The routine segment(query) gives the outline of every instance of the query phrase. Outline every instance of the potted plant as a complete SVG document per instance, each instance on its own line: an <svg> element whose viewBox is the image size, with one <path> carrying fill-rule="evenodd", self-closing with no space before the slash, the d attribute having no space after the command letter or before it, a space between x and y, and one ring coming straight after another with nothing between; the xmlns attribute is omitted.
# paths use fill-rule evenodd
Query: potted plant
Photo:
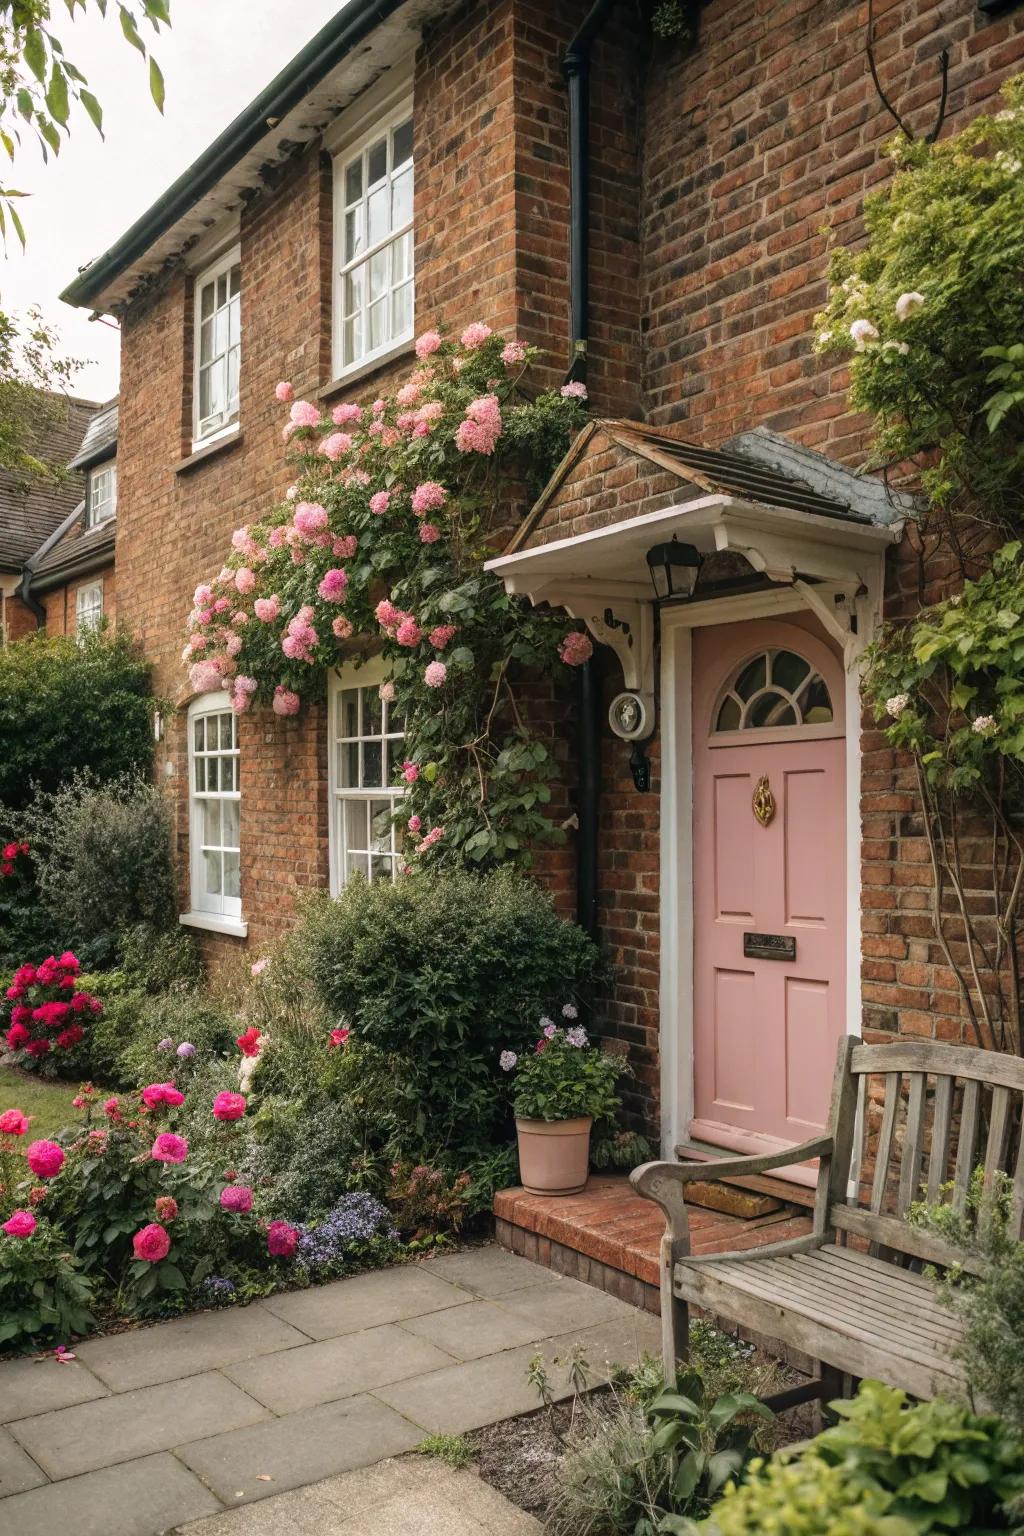
<svg viewBox="0 0 1024 1536"><path fill-rule="evenodd" d="M615 1085L624 1068L622 1059L590 1046L585 1030L579 1026L564 1028L543 1017L541 1035L533 1051L519 1058L512 1051L503 1051L500 1063L504 1071L517 1071L512 1101L516 1120L521 1180L527 1192L545 1195L567 1195L582 1191L587 1181L591 1127L595 1119L613 1116L620 1107Z"/></svg>

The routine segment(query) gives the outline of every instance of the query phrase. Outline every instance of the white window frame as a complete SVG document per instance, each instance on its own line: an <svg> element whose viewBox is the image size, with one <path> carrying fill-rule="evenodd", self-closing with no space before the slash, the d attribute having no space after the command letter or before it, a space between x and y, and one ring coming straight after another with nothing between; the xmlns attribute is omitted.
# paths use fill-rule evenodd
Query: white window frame
<svg viewBox="0 0 1024 1536"><path fill-rule="evenodd" d="M116 459L110 459L90 468L87 475L86 516L86 527L91 528L99 526L116 516L117 490L117 476ZM97 485L109 477L109 489L103 500L98 500L96 493Z"/></svg>
<svg viewBox="0 0 1024 1536"><path fill-rule="evenodd" d="M103 579L78 587L75 600L76 622L76 634L82 634L100 627L103 617Z"/></svg>
<svg viewBox="0 0 1024 1536"><path fill-rule="evenodd" d="M345 854L347 841L344 835L345 818L352 814L368 815L370 800L390 801L392 812L405 793L405 786L392 783L367 786L340 786L339 781L339 746L344 742L380 742L382 746L382 780L385 757L382 744L388 739L404 741L404 732L387 732L389 705L382 704L382 733L350 737L342 735L340 714L343 691L354 688L376 691L391 674L381 658L374 658L361 665L350 664L339 668L330 675L328 694L329 865L331 894L336 897L346 885ZM402 860L399 842L399 829L392 824L389 857L391 861L391 879L396 880ZM369 880L373 880L372 861L368 857L366 875ZM360 779L362 775L362 756L360 752ZM367 823L367 843L371 839Z"/></svg>
<svg viewBox="0 0 1024 1536"><path fill-rule="evenodd" d="M240 244L236 243L209 264L195 274L193 281L193 451L221 438L238 431L240 402L241 336L241 259ZM203 363L201 355L202 311L201 296L204 288L232 270L236 265L239 269L239 338L238 347L239 369L239 395L234 402L228 401L227 406L218 419L208 418L206 428L200 417L200 382Z"/></svg>
<svg viewBox="0 0 1024 1536"><path fill-rule="evenodd" d="M243 920L241 896L233 897L207 891L205 884L205 863L203 858L204 804L210 799L241 804L241 790L196 791L195 721L201 717L226 714L232 717L235 746L232 750L217 748L215 754L197 754L204 758L215 755L220 760L233 756L240 769L240 749L238 743L238 718L232 709L229 694L225 691L203 695L193 701L187 715L188 751L188 784L191 910L179 918L183 924L246 937L247 926Z"/></svg>
<svg viewBox="0 0 1024 1536"><path fill-rule="evenodd" d="M347 138L331 134L334 171L333 207L334 253L332 292L332 372L338 380L405 351L415 334L415 245L411 242L409 280L410 295L409 326L399 334L391 333L391 298L396 286L389 277L386 288L388 325L385 342L371 350L368 345L369 305L368 274L361 313L367 345L359 355L347 361L344 356L344 285L346 276L359 266L367 265L373 255L386 250L400 237L414 233L414 216L412 212L406 222L393 228L372 246L367 245L347 263L343 259L345 236L345 177L347 168L383 136L389 143L392 130L410 118L413 122L413 202L415 195L415 122L411 89L407 81L400 91L377 103L373 116L368 116L365 104L357 122L352 116L342 120L342 134L346 121L351 128ZM365 210L367 195L365 171L361 203ZM388 169L385 185L390 189L391 173Z"/></svg>

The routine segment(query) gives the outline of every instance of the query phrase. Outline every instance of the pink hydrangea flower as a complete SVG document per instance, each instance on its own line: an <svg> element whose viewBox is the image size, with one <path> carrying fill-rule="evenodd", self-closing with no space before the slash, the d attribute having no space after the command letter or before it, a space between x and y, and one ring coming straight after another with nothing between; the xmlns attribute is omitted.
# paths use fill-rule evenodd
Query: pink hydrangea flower
<svg viewBox="0 0 1024 1536"><path fill-rule="evenodd" d="M241 1214L245 1214L251 1211L253 1206L253 1192L250 1187L239 1185L229 1185L222 1190L219 1198L219 1202L222 1208L228 1211Z"/></svg>
<svg viewBox="0 0 1024 1536"><path fill-rule="evenodd" d="M406 759L402 766L402 776L405 782L409 784L413 784L417 781L420 772L418 764Z"/></svg>
<svg viewBox="0 0 1024 1536"><path fill-rule="evenodd" d="M481 322L473 322L463 332L460 339L463 346L469 350L475 350L482 346L491 334L491 327Z"/></svg>
<svg viewBox="0 0 1024 1536"><path fill-rule="evenodd" d="M438 541L441 536L440 531L435 525L425 522L420 526L419 535L420 541L425 544L432 544Z"/></svg>
<svg viewBox="0 0 1024 1536"><path fill-rule="evenodd" d="M579 381L571 381L560 387L560 395L564 398L575 398L583 400L588 399L588 391L586 385Z"/></svg>
<svg viewBox="0 0 1024 1536"><path fill-rule="evenodd" d="M396 695L395 685L392 680L387 680L381 684L378 691L381 701L390 703L394 702Z"/></svg>
<svg viewBox="0 0 1024 1536"><path fill-rule="evenodd" d="M320 597L329 602L342 602L345 596L348 580L347 574L342 568L332 568L326 572L318 587Z"/></svg>
<svg viewBox="0 0 1024 1536"><path fill-rule="evenodd" d="M280 609L280 599L276 593L267 598L257 598L254 603L254 611L258 620L265 623L269 623L275 621L279 615Z"/></svg>
<svg viewBox="0 0 1024 1536"><path fill-rule="evenodd" d="M440 841L444 836L444 827L434 827L416 847L415 852L419 855L428 851Z"/></svg>
<svg viewBox="0 0 1024 1536"><path fill-rule="evenodd" d="M337 462L343 455L349 451L352 445L352 438L349 434L342 432L336 432L323 439L320 445L320 453L333 462Z"/></svg>
<svg viewBox="0 0 1024 1536"><path fill-rule="evenodd" d="M222 1122L236 1121L244 1116L247 1106L247 1101L243 1095L228 1091L223 1091L217 1095L213 1103L212 1112L215 1118Z"/></svg>
<svg viewBox="0 0 1024 1536"><path fill-rule="evenodd" d="M442 651L451 641L457 631L457 627L453 625L438 625L430 632L428 639L431 646Z"/></svg>
<svg viewBox="0 0 1024 1536"><path fill-rule="evenodd" d="M437 330L429 330L417 338L415 345L416 356L423 360L437 352L442 344L442 338Z"/></svg>
<svg viewBox="0 0 1024 1536"><path fill-rule="evenodd" d="M292 384L287 381L281 381L276 385L275 392L275 396L278 401L282 403L290 403L294 398L294 389Z"/></svg>
<svg viewBox="0 0 1024 1536"><path fill-rule="evenodd" d="M593 655L593 645L589 637L584 632L572 631L564 637L559 647L559 656L566 665L575 666L581 665Z"/></svg>
<svg viewBox="0 0 1024 1536"><path fill-rule="evenodd" d="M293 518L294 526L302 536L309 537L322 531L328 525L328 514L325 508L319 504L306 502L301 502L296 506Z"/></svg>
<svg viewBox="0 0 1024 1536"><path fill-rule="evenodd" d="M345 615L338 615L332 622L332 631L335 637L340 640L347 640L354 634L354 627L351 621Z"/></svg>
<svg viewBox="0 0 1024 1536"><path fill-rule="evenodd" d="M236 657L242 649L243 643L241 636L234 634L230 634L226 638L224 643L227 654L232 657Z"/></svg>
<svg viewBox="0 0 1024 1536"><path fill-rule="evenodd" d="M424 680L429 687L439 688L444 685L447 675L447 668L445 664L435 660L428 664L424 672Z"/></svg>
<svg viewBox="0 0 1024 1536"><path fill-rule="evenodd" d="M268 1250L271 1255L288 1258L293 1255L297 1247L299 1234L297 1230L284 1221L278 1220L270 1223L267 1229Z"/></svg>
<svg viewBox="0 0 1024 1536"><path fill-rule="evenodd" d="M337 537L332 544L332 553L335 558L350 559L355 555L358 545L358 541L355 535Z"/></svg>
<svg viewBox="0 0 1024 1536"><path fill-rule="evenodd" d="M321 413L312 403L300 400L293 403L290 412L290 422L294 428L315 427L321 422Z"/></svg>
<svg viewBox="0 0 1024 1536"><path fill-rule="evenodd" d="M150 1223L133 1236L133 1252L136 1259L152 1263L160 1262L166 1257L171 1245L169 1235L164 1227L157 1223Z"/></svg>
<svg viewBox="0 0 1024 1536"><path fill-rule="evenodd" d="M440 483L432 481L426 481L417 485L412 494L411 505L414 514L421 517L444 506L448 498L448 492Z"/></svg>
<svg viewBox="0 0 1024 1536"><path fill-rule="evenodd" d="M369 503L370 511L376 515L380 515L386 512L388 509L391 497L389 491L380 491L371 496Z"/></svg>
<svg viewBox="0 0 1024 1536"><path fill-rule="evenodd" d="M215 691L222 686L222 675L221 668L215 660L203 660L192 665L189 669L189 678L191 686L196 693L203 693Z"/></svg>
<svg viewBox="0 0 1024 1536"><path fill-rule="evenodd" d="M460 424L455 437L456 445L461 452L475 452L485 455L491 455L502 430L502 421L499 402L495 395L489 394L473 400L467 407L465 418Z"/></svg>
<svg viewBox="0 0 1024 1536"><path fill-rule="evenodd" d="M331 413L331 419L334 425L341 427L361 420L362 414L362 409L358 404L350 403L343 403L334 407Z"/></svg>
<svg viewBox="0 0 1024 1536"><path fill-rule="evenodd" d="M29 1121L20 1109L12 1108L0 1114L0 1134L18 1136L24 1135L28 1131Z"/></svg>
<svg viewBox="0 0 1024 1536"><path fill-rule="evenodd" d="M26 1154L26 1162L33 1173L40 1177L47 1178L55 1177L63 1165L65 1158L64 1150L56 1143L46 1140L33 1142L28 1148Z"/></svg>
<svg viewBox="0 0 1024 1536"><path fill-rule="evenodd" d="M422 824L420 816L415 813L409 817L407 825L410 831L415 834L421 830Z"/></svg>
<svg viewBox="0 0 1024 1536"><path fill-rule="evenodd" d="M177 1217L179 1213L177 1201L171 1196L164 1195L156 1197L154 1208L159 1221L168 1223L173 1222ZM100 1132L101 1136L107 1134Z"/></svg>
<svg viewBox="0 0 1024 1536"><path fill-rule="evenodd" d="M23 1209L14 1211L9 1219L3 1224L2 1230L11 1237L24 1238L31 1236L37 1227L36 1219L32 1213Z"/></svg>
<svg viewBox="0 0 1024 1536"><path fill-rule="evenodd" d="M212 588L207 584L200 584L195 590L193 598L194 603L197 609L202 609L208 606L212 602L213 596Z"/></svg>
<svg viewBox="0 0 1024 1536"><path fill-rule="evenodd" d="M173 1133L167 1132L157 1135L151 1149L151 1156L153 1160L171 1164L180 1164L184 1162L188 1155L189 1146L187 1140Z"/></svg>
<svg viewBox="0 0 1024 1536"><path fill-rule="evenodd" d="M422 638L422 631L413 616L405 616L398 626L395 635L397 643L405 647L416 647Z"/></svg>
<svg viewBox="0 0 1024 1536"><path fill-rule="evenodd" d="M396 402L403 407L415 405L418 401L422 392L422 387L418 382L409 381L398 390L396 396Z"/></svg>
<svg viewBox="0 0 1024 1536"><path fill-rule="evenodd" d="M501 353L501 359L506 367L518 366L525 361L526 347L524 343L518 340L511 340L506 344Z"/></svg>
<svg viewBox="0 0 1024 1536"><path fill-rule="evenodd" d="M256 585L256 575L250 568L244 566L236 570L234 577L235 586L240 594L245 595L253 591Z"/></svg>

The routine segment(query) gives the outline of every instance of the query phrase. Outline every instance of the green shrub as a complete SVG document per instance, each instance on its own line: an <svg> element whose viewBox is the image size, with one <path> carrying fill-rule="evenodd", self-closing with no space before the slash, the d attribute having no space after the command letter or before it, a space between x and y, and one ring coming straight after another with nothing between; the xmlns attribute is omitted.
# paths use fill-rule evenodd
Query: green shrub
<svg viewBox="0 0 1024 1536"><path fill-rule="evenodd" d="M157 1078L173 1075L183 1088L201 1064L212 1056L227 1055L233 1059L237 1086L238 1052L234 1044L239 1024L219 1004L204 993L184 991L171 991L152 997L132 992L133 1003L137 998L134 1025L116 1061L116 1081L131 1086L143 1086ZM195 1046L195 1054L177 1056L177 1050L183 1043Z"/></svg>
<svg viewBox="0 0 1024 1536"><path fill-rule="evenodd" d="M613 1119L621 1105L615 1087L627 1066L624 1057L589 1048L583 1029L564 1030L549 1023L545 1035L517 1061L502 1060L508 1070L516 1070L513 1088L513 1108L518 1119L556 1121L585 1116L600 1120Z"/></svg>
<svg viewBox="0 0 1024 1536"><path fill-rule="evenodd" d="M29 843L23 839L24 827L21 815L10 817L0 805L0 969L14 970L27 956L34 955L42 958L51 953L60 954L64 948L61 933L55 921L41 904L35 876L35 860ZM13 848L18 850L12 859L5 856Z"/></svg>
<svg viewBox="0 0 1024 1536"><path fill-rule="evenodd" d="M973 1415L966 1406L939 1399L911 1406L905 1393L867 1380L854 1400L831 1404L843 1421L818 1436L795 1462L778 1457L755 1468L744 1486L728 1490L709 1518L698 1527L687 1523L666 1529L729 1536L777 1531L796 1536L918 1536L951 1531L994 1532L1014 1529L1017 1523L1006 1508L1024 1493L1024 1446L999 1417Z"/></svg>
<svg viewBox="0 0 1024 1536"><path fill-rule="evenodd" d="M151 993L157 994L174 988L197 989L204 978L204 965L201 950L193 934L176 922L164 930L157 929L151 924L141 923L124 931L120 937L120 967L132 983Z"/></svg>
<svg viewBox="0 0 1024 1536"><path fill-rule="evenodd" d="M76 953L91 967L109 965L118 959L121 934L141 922L163 930L176 922L176 889L172 858L170 809L159 791L141 779L124 778L101 785L78 776L55 791L39 795L22 816L32 845L40 902Z"/></svg>
<svg viewBox="0 0 1024 1536"><path fill-rule="evenodd" d="M497 1062L502 1048L522 1049L535 1035L537 1017L576 996L600 975L599 951L579 926L558 919L548 897L531 881L509 869L482 876L458 872L427 875L394 884L352 882L337 901L317 900L307 906L297 944L305 969L331 1013L350 1022L356 1038L373 1045L391 1059L397 1089L402 1095L407 1153L428 1162L444 1151L459 1161L489 1145L507 1114L507 1087Z"/></svg>
<svg viewBox="0 0 1024 1536"><path fill-rule="evenodd" d="M68 1252L68 1244L61 1231L46 1221L40 1220L31 1236L18 1238L0 1233L0 1350L29 1346L44 1337L66 1342L75 1334L87 1333L95 1324L91 1310L93 1283L82 1273L80 1263Z"/></svg>
<svg viewBox="0 0 1024 1536"><path fill-rule="evenodd" d="M76 638L39 633L0 650L0 740L5 745L0 757L0 803L13 811L25 806L38 790L54 791L76 773L89 773L101 780L148 773L153 758L152 705L149 667L127 637L92 634Z"/></svg>

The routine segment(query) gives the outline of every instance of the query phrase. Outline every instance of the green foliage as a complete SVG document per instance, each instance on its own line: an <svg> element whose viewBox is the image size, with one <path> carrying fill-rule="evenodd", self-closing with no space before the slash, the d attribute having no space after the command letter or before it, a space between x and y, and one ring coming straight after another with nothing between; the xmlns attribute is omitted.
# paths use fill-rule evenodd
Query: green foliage
<svg viewBox="0 0 1024 1536"><path fill-rule="evenodd" d="M933 144L896 138L887 149L897 168L891 183L865 203L868 244L858 252L840 250L832 259L829 307L817 318L818 349L850 357L851 404L875 417L875 462L892 465L915 459L922 468L921 481L935 513L962 513L1015 531L1024 515L1024 408L1018 348L1024 340L1024 101L1024 76L1004 85L1005 108L993 116L976 118L957 134ZM991 367L994 356L1011 367L1005 376Z"/></svg>
<svg viewBox="0 0 1024 1536"><path fill-rule="evenodd" d="M522 692L543 675L568 676L558 647L571 627L565 617L509 597L499 577L483 568L513 519L524 480L543 482L586 417L577 385L525 399L521 376L538 354L482 327L469 327L467 344L439 340L398 392L384 399L376 413L341 404L343 432L304 401L291 408L317 425L285 426L295 459L296 494L259 523L236 531L224 574L202 585L190 618L191 684L199 691L220 687L231 674L239 708L271 703L292 713L300 700L321 695L330 670L354 655L356 638L381 649L390 675L384 686L391 721L403 723L408 790L395 809L409 866L452 864L482 869L508 861L529 865L533 845L566 836L548 812L557 764L543 735L533 731L521 706ZM216 605L226 599L249 620L226 632ZM386 777L400 781L401 761L389 765ZM590 648L586 640L571 655L581 661Z"/></svg>
<svg viewBox="0 0 1024 1536"><path fill-rule="evenodd" d="M538 1015L590 985L601 973L598 951L582 929L557 917L546 894L510 869L482 876L450 871L398 884L351 882L336 901L320 900L308 904L296 942L304 955L308 975L334 1018L350 1022L356 1041L371 1045L390 1060L405 1153L420 1160L461 1164L490 1145L507 1112L507 1088L497 1065L500 1049L532 1039Z"/></svg>
<svg viewBox="0 0 1024 1536"><path fill-rule="evenodd" d="M963 1323L963 1337L956 1353L963 1362L971 1395L989 1404L1024 1441L1024 1245L1009 1236L1009 1218L1012 1205L1012 1184L1004 1174L987 1183L981 1167L973 1174L964 1211L956 1212L950 1203L914 1205L908 1215L911 1222L957 1246L981 1268L978 1275L955 1265L942 1276L933 1275L943 1299Z"/></svg>
<svg viewBox="0 0 1024 1536"><path fill-rule="evenodd" d="M905 1393L867 1380L854 1400L830 1405L843 1421L817 1437L794 1462L778 1457L766 1464L754 1464L745 1485L729 1488L708 1519L698 1527L685 1524L664 1529L724 1536L776 1530L793 1536L915 1536L951 1531L995 1532L1015 1527L1005 1507L1024 1492L1024 1465L1021 1442L1000 1418L974 1415L966 1407L940 1399L911 1406Z"/></svg>
<svg viewBox="0 0 1024 1536"><path fill-rule="evenodd" d="M533 1051L520 1057L513 1088L513 1107L517 1119L557 1121L586 1116L596 1119L613 1119L621 1104L615 1087L628 1066L624 1058L588 1046L571 1044L564 1030L558 1029L550 1038L542 1036Z"/></svg>
<svg viewBox="0 0 1024 1536"><path fill-rule="evenodd" d="M56 922L41 904L35 878L35 861L31 850L26 854L21 854L14 860L11 872L5 875L0 865L0 968L14 971L27 955L35 955L41 958L50 953L60 953L63 948L61 932ZM14 826L23 826L19 817L13 822L0 811L0 845L11 846L4 840L12 835ZM18 845L28 847L26 842Z"/></svg>
<svg viewBox="0 0 1024 1536"><path fill-rule="evenodd" d="M590 1160L591 1167L597 1171L612 1169L632 1169L649 1160L653 1156L651 1144L647 1138L634 1130L618 1128L615 1117L608 1117L595 1123L591 1131Z"/></svg>
<svg viewBox="0 0 1024 1536"><path fill-rule="evenodd" d="M220 1004L202 992L177 989L151 997L133 991L121 996L118 1011L128 1031L116 1059L116 1069L109 1079L129 1087L141 1086L174 1073L183 1088L201 1064L213 1057L228 1055L237 1062L238 1054L234 1042L238 1032L238 1022L227 1013ZM196 1055L186 1058L177 1057L176 1048L184 1042L195 1046ZM161 1043L168 1040L172 1045L161 1050Z"/></svg>
<svg viewBox="0 0 1024 1536"><path fill-rule="evenodd" d="M27 1348L47 1338L63 1342L91 1330L95 1321L92 1314L93 1286L58 1229L42 1220L29 1238L10 1237L0 1232L0 1350Z"/></svg>
<svg viewBox="0 0 1024 1536"><path fill-rule="evenodd" d="M204 977L204 965L201 950L195 936L177 922L162 930L150 924L141 923L120 933L120 968L130 984L139 986L149 993L156 994L175 988L198 989Z"/></svg>
<svg viewBox="0 0 1024 1536"><path fill-rule="evenodd" d="M462 1435L431 1434L424 1438L414 1449L419 1454L429 1456L442 1461L447 1465L457 1470L469 1465L473 1459L474 1453L469 1441Z"/></svg>
<svg viewBox="0 0 1024 1536"><path fill-rule="evenodd" d="M57 483L67 475L66 465L52 461L48 445L56 428L66 422L69 410L67 397L81 362L60 357L58 337L37 309L30 309L23 319L0 311L0 472L11 475L16 486L26 486L36 477Z"/></svg>
<svg viewBox="0 0 1024 1536"><path fill-rule="evenodd" d="M93 966L109 964L119 959L119 935L140 923L158 931L176 923L176 892L172 852L170 808L158 789L141 779L124 778L99 785L85 777L75 777L51 794L41 794L23 816L32 844L40 902L66 939Z"/></svg>
<svg viewBox="0 0 1024 1536"><path fill-rule="evenodd" d="M38 633L0 651L0 738L5 746L0 758L0 805L15 813L28 804L38 790L55 791L77 773L87 773L102 781L125 775L146 775L152 763L153 747L149 666L126 637L92 633L79 639Z"/></svg>

